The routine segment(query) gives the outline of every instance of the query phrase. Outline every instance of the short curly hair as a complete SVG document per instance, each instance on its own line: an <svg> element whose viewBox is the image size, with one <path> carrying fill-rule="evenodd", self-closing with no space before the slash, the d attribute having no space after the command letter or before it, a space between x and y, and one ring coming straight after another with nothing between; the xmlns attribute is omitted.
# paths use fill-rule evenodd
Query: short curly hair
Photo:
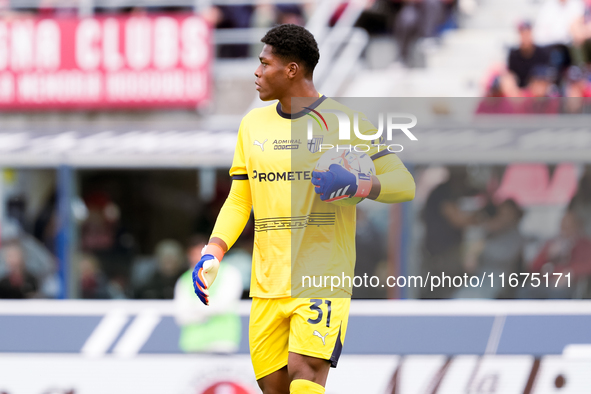
<svg viewBox="0 0 591 394"><path fill-rule="evenodd" d="M303 65L307 76L311 76L318 61L320 56L317 43L313 35L303 27L292 24L283 24L275 27L268 31L260 41L272 47L272 53L286 61L290 62L292 61Z"/></svg>

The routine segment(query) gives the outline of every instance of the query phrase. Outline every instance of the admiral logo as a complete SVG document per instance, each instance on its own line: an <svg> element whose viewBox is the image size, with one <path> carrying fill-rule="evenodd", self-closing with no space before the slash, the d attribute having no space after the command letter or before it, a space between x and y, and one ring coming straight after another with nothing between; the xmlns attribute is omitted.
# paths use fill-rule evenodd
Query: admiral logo
<svg viewBox="0 0 591 394"><path fill-rule="evenodd" d="M266 173L253 170L253 179L258 179L259 182L268 181L266 182L283 181L297 181L304 180L308 181L312 179L312 171L300 171L278 172L270 172Z"/></svg>
<svg viewBox="0 0 591 394"><path fill-rule="evenodd" d="M292 139L290 140L274 140L273 144L274 146L274 150L292 150L299 149L299 145L301 144L301 140L297 139Z"/></svg>

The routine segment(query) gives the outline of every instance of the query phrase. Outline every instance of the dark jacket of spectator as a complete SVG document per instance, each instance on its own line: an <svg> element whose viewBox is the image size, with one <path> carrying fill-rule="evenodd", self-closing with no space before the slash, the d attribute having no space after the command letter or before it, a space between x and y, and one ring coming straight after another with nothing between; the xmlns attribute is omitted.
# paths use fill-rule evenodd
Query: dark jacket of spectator
<svg viewBox="0 0 591 394"><path fill-rule="evenodd" d="M10 274L0 279L0 298L5 299L22 299L31 297L38 291L38 280L26 270L21 274Z"/></svg>
<svg viewBox="0 0 591 394"><path fill-rule="evenodd" d="M518 86L522 88L526 87L528 83L533 69L537 66L545 66L549 64L549 59L547 51L535 44L532 35L532 25L528 22L523 22L518 25L518 30L520 38L520 42L518 47L511 50L509 54L507 68L516 75Z"/></svg>
<svg viewBox="0 0 591 394"><path fill-rule="evenodd" d="M533 68L540 65L548 65L548 54L540 47L534 45L530 51L524 51L520 48L515 48L510 51L508 61L508 69L517 75L518 85L521 89L527 86Z"/></svg>
<svg viewBox="0 0 591 394"><path fill-rule="evenodd" d="M23 251L19 243L15 242L11 242L4 246L3 251L4 259L7 266L7 274L0 279L0 298L11 299L20 299L33 297L38 292L38 280L26 269L24 260Z"/></svg>
<svg viewBox="0 0 591 394"><path fill-rule="evenodd" d="M468 184L467 174L464 168L460 167L451 167L449 179L435 188L429 196L422 213L422 218L425 224L426 229L425 240L425 246L427 251L432 254L438 254L460 246L463 236L464 228L469 225L473 224L473 215L464 212L460 210L458 204L460 199L471 194Z"/></svg>
<svg viewBox="0 0 591 394"><path fill-rule="evenodd" d="M156 250L157 268L149 280L135 291L136 298L143 299L173 299L175 286L178 279L186 269L186 263L184 259L182 247L179 243L173 240L163 240L157 245Z"/></svg>
<svg viewBox="0 0 591 394"><path fill-rule="evenodd" d="M586 277L591 276L591 239L585 238L582 234L581 224L578 218L571 212L567 212L563 218L561 224L561 232L559 236L547 242L532 263L531 270L534 272L565 273L563 274L571 273L573 281Z"/></svg>

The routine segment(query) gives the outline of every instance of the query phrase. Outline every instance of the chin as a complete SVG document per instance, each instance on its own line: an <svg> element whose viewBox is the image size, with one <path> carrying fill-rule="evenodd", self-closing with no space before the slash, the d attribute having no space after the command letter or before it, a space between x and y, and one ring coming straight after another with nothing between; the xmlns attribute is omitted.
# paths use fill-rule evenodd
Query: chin
<svg viewBox="0 0 591 394"><path fill-rule="evenodd" d="M276 99L272 94L264 93L259 91L259 98L263 101L271 101Z"/></svg>

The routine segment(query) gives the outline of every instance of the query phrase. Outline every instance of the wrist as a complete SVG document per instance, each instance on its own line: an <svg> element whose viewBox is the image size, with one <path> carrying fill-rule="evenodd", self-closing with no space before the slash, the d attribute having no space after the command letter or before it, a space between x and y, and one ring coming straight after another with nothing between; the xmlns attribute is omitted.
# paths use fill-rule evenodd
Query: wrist
<svg viewBox="0 0 591 394"><path fill-rule="evenodd" d="M357 191L353 197L365 198L369 195L372 189L372 176L369 174L358 173L360 174L356 174L357 180Z"/></svg>
<svg viewBox="0 0 591 394"><path fill-rule="evenodd" d="M217 260L221 262L225 253L221 246L214 243L208 243L203 250L202 255L209 254L214 256Z"/></svg>
<svg viewBox="0 0 591 394"><path fill-rule="evenodd" d="M372 175L372 185L371 190L367 198L373 200L377 200L381 192L381 184L379 179L376 175Z"/></svg>

